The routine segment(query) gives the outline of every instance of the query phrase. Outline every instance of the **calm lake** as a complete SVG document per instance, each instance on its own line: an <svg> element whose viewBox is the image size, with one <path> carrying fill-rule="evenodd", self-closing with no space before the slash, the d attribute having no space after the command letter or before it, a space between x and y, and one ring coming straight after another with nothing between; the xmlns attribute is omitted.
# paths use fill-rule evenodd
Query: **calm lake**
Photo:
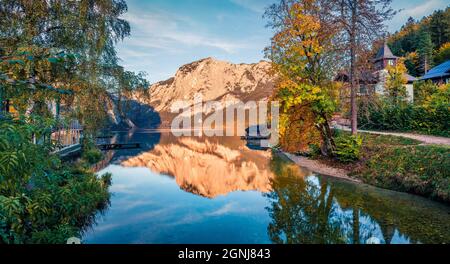
<svg viewBox="0 0 450 264"><path fill-rule="evenodd" d="M196 137L175 137L169 133L137 131L116 134L112 140L118 142L139 142L144 143L141 149L112 151L106 154L107 158L99 168L99 175L108 172L113 173L113 182L110 190L112 194L109 207L97 215L95 223L84 232L83 243L222 243L318 243L322 244L345 243L450 243L450 207L446 205L415 196L381 189L318 175L289 162L284 156L255 148L237 137L204 138Z"/></svg>

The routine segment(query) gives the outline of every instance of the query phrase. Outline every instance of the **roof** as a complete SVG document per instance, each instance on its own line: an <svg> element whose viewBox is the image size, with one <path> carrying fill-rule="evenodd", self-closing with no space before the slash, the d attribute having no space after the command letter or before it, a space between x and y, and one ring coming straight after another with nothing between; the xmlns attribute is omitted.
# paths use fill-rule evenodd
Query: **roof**
<svg viewBox="0 0 450 264"><path fill-rule="evenodd" d="M406 73L404 75L406 78L408 82L409 83L413 83L411 82L417 81L417 78L410 75Z"/></svg>
<svg viewBox="0 0 450 264"><path fill-rule="evenodd" d="M374 61L378 61L384 59L398 59L398 57L393 55L392 51L391 50L387 44L385 43L379 50L374 60Z"/></svg>
<svg viewBox="0 0 450 264"><path fill-rule="evenodd" d="M422 77L421 76L420 80L424 80L431 79L440 78L448 76L450 76L450 60L447 61L433 68L426 74Z"/></svg>

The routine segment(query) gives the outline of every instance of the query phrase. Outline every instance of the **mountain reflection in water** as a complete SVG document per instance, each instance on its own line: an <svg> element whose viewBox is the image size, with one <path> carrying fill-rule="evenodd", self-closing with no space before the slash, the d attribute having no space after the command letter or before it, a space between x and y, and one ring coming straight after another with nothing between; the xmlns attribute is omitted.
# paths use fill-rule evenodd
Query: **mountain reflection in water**
<svg viewBox="0 0 450 264"><path fill-rule="evenodd" d="M173 138L173 143L157 145L154 150L123 161L122 165L126 167L146 167L155 172L175 177L176 182L183 190L206 197L211 198L237 191L248 191L253 190L263 192L267 192L271 190L271 186L270 182L274 175L269 168L269 164L272 154L268 151L254 151L247 148L244 142L236 138L224 138L224 140L234 143L241 143L230 146L225 146L222 140L215 138L184 138Z"/></svg>
<svg viewBox="0 0 450 264"><path fill-rule="evenodd" d="M97 224L87 231L83 239L87 243L316 243L322 244L335 243L366 243L373 240L382 243L450 243L450 210L448 206L415 196L394 192L317 175L299 167L277 154L273 154L269 151L253 150L247 147L245 141L233 137L211 138L183 137L178 139L169 134L149 135L149 148L134 153L117 151L111 164L99 173L112 172L113 176L111 207L103 216L98 215ZM129 141L136 141L136 135L141 140L146 139L146 133L129 135Z"/></svg>

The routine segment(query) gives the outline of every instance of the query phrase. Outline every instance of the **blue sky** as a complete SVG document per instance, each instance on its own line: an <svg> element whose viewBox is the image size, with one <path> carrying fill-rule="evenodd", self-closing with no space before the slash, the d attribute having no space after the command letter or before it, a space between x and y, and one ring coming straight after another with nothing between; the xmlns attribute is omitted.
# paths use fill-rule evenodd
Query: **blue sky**
<svg viewBox="0 0 450 264"><path fill-rule="evenodd" d="M146 71L151 82L161 81L171 77L181 65L203 58L211 57L236 63L253 63L264 59L263 49L269 44L271 33L265 26L266 22L262 17L265 7L277 0L127 0L129 12L123 17L131 23L131 36L118 45L119 56L127 70L138 71ZM448 4L447 0L393 0L394 9L403 9L394 19L386 24L391 32L399 29L409 16L419 19L431 13L435 10L445 8Z"/></svg>

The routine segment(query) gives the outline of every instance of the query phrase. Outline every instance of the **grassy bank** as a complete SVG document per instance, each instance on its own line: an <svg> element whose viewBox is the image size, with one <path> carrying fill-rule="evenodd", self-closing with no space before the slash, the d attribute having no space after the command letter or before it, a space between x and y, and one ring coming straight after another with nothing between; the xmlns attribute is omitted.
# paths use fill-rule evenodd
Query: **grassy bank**
<svg viewBox="0 0 450 264"><path fill-rule="evenodd" d="M352 163L343 163L333 159L318 158L324 163L331 166L345 169L350 172L350 176L372 185L388 189L420 195L425 197L450 203L450 148L446 146L428 145L422 145L416 140L392 136L365 134L361 134L363 141L360 160Z"/></svg>

